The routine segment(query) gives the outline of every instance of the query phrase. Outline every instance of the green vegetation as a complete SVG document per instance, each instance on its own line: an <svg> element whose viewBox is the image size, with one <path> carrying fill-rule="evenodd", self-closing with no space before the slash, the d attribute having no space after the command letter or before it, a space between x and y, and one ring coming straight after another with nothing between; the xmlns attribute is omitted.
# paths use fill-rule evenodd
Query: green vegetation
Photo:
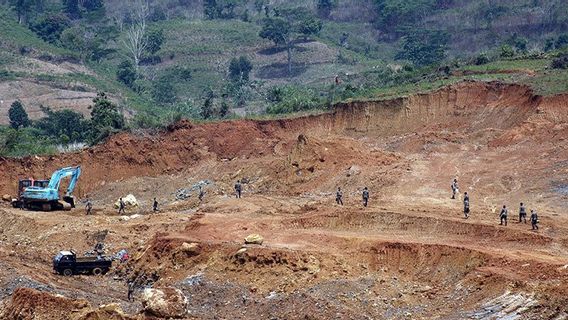
<svg viewBox="0 0 568 320"><path fill-rule="evenodd" d="M294 43L301 37L306 38L310 36L318 34L322 28L322 23L319 19L315 18L311 12L304 8L283 8L276 11L275 17L263 19L262 25L262 29L259 34L260 37L273 41L275 45L279 46L281 45L285 47L287 52L288 70L288 75L292 75L292 55Z"/></svg>
<svg viewBox="0 0 568 320"><path fill-rule="evenodd" d="M41 131L30 127L17 130L9 127L0 126L0 155L8 157L22 157L37 154L52 154L56 152L56 149L50 140L42 135Z"/></svg>
<svg viewBox="0 0 568 320"><path fill-rule="evenodd" d="M92 106L91 113L90 130L89 135L90 135L89 139L92 144L96 143L102 140L125 127L125 121L123 116L119 111L117 106L110 101L104 93L99 93L93 101L94 105Z"/></svg>
<svg viewBox="0 0 568 320"><path fill-rule="evenodd" d="M568 35L564 27L568 24L568 3L560 0L542 1L524 0L492 3L461 0L380 0L358 1L316 0L309 1L223 0L190 1L186 0L129 1L109 0L0 0L0 81L17 81L30 82L58 90L107 93L95 102L98 112L92 111L93 121L78 114L43 108L45 118L15 132L24 138L37 133L50 145L77 142L94 143L117 131L133 128L158 128L185 116L200 121L231 117L326 111L334 103L351 99L372 99L390 97L428 90L467 79L488 80L523 83L532 86L538 94L553 94L566 91ZM124 111L132 115L128 120L118 116Z"/></svg>
<svg viewBox="0 0 568 320"><path fill-rule="evenodd" d="M52 111L49 107L41 107L46 116L34 123L34 127L40 130L44 136L49 136L52 140L65 145L71 143L85 142L88 137L89 124L82 114L69 110Z"/></svg>
<svg viewBox="0 0 568 320"><path fill-rule="evenodd" d="M22 103L20 101L16 101L11 104L11 106L9 110L9 114L10 126L15 129L19 129L21 127L26 127L30 125L30 121L26 112L23 107Z"/></svg>

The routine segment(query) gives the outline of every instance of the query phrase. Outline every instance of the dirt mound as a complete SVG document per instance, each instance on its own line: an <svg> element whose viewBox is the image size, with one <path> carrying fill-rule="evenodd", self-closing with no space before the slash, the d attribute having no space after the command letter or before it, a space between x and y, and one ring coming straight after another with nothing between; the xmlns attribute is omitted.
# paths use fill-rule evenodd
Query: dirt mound
<svg viewBox="0 0 568 320"><path fill-rule="evenodd" d="M10 300L5 305L1 306L0 313L0 318L7 320L104 320L133 320L138 318L126 315L117 304L112 304L94 308L86 300L80 299L73 299L57 295L28 288L17 288Z"/></svg>
<svg viewBox="0 0 568 320"><path fill-rule="evenodd" d="M14 293L8 305L3 308L1 315L1 319L31 319L44 320L77 319L76 314L77 313L90 308L90 304L84 300L79 300L71 299L60 296L56 296L48 293L26 288L18 288Z"/></svg>

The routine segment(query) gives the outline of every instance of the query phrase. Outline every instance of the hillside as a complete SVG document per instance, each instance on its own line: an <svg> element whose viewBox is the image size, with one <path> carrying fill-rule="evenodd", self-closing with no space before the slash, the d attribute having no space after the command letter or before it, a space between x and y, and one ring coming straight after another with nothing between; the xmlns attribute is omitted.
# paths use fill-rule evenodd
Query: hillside
<svg viewBox="0 0 568 320"><path fill-rule="evenodd" d="M376 99L431 90L467 79L528 84L539 94L552 95L566 91L566 70L550 68L552 61L562 56L568 45L568 5L563 1L504 1L476 2L455 0L399 1L392 0L338 1L171 1L111 0L67 1L47 0L15 3L3 0L0 28L0 124L8 125L8 110L14 101L20 100L30 119L35 121L47 115L43 107L56 111L69 109L89 118L94 97L103 91L126 119L124 127L104 129L108 132L116 130L159 127L183 117L202 120L325 110L335 103L352 99ZM129 34L140 25L139 12L144 12L144 46L136 58L129 49ZM48 138L42 144L65 144L69 139L60 137L61 133L48 134L44 128L29 135L42 134ZM284 21L291 26L284 38L279 27L260 37L267 24ZM100 135L85 131L75 134L77 142L94 142ZM0 153L12 155L26 154L25 150L6 145ZM21 11L18 4L28 5Z"/></svg>

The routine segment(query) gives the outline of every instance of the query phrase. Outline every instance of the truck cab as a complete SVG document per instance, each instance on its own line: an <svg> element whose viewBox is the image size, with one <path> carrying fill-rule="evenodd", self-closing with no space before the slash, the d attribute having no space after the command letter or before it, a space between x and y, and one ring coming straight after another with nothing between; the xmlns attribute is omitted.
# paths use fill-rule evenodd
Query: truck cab
<svg viewBox="0 0 568 320"><path fill-rule="evenodd" d="M62 275L69 276L76 274L88 273L96 275L106 274L110 269L112 265L112 259L103 256L85 257L77 257L74 251L68 250L70 251L60 251L53 259L53 270L57 273Z"/></svg>

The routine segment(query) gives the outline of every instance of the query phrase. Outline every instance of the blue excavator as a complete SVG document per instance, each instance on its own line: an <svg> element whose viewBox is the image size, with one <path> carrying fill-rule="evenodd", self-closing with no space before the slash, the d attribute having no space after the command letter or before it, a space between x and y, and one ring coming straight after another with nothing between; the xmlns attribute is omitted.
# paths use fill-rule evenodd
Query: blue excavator
<svg viewBox="0 0 568 320"><path fill-rule="evenodd" d="M30 186L24 189L21 195L20 200L24 208L34 210L50 211L55 210L70 210L75 207L75 202L72 193L74 190L81 172L80 166L70 167L60 169L54 172L51 177L47 186ZM70 181L65 194L61 199L60 197L59 190L62 179L67 177L70 177Z"/></svg>

